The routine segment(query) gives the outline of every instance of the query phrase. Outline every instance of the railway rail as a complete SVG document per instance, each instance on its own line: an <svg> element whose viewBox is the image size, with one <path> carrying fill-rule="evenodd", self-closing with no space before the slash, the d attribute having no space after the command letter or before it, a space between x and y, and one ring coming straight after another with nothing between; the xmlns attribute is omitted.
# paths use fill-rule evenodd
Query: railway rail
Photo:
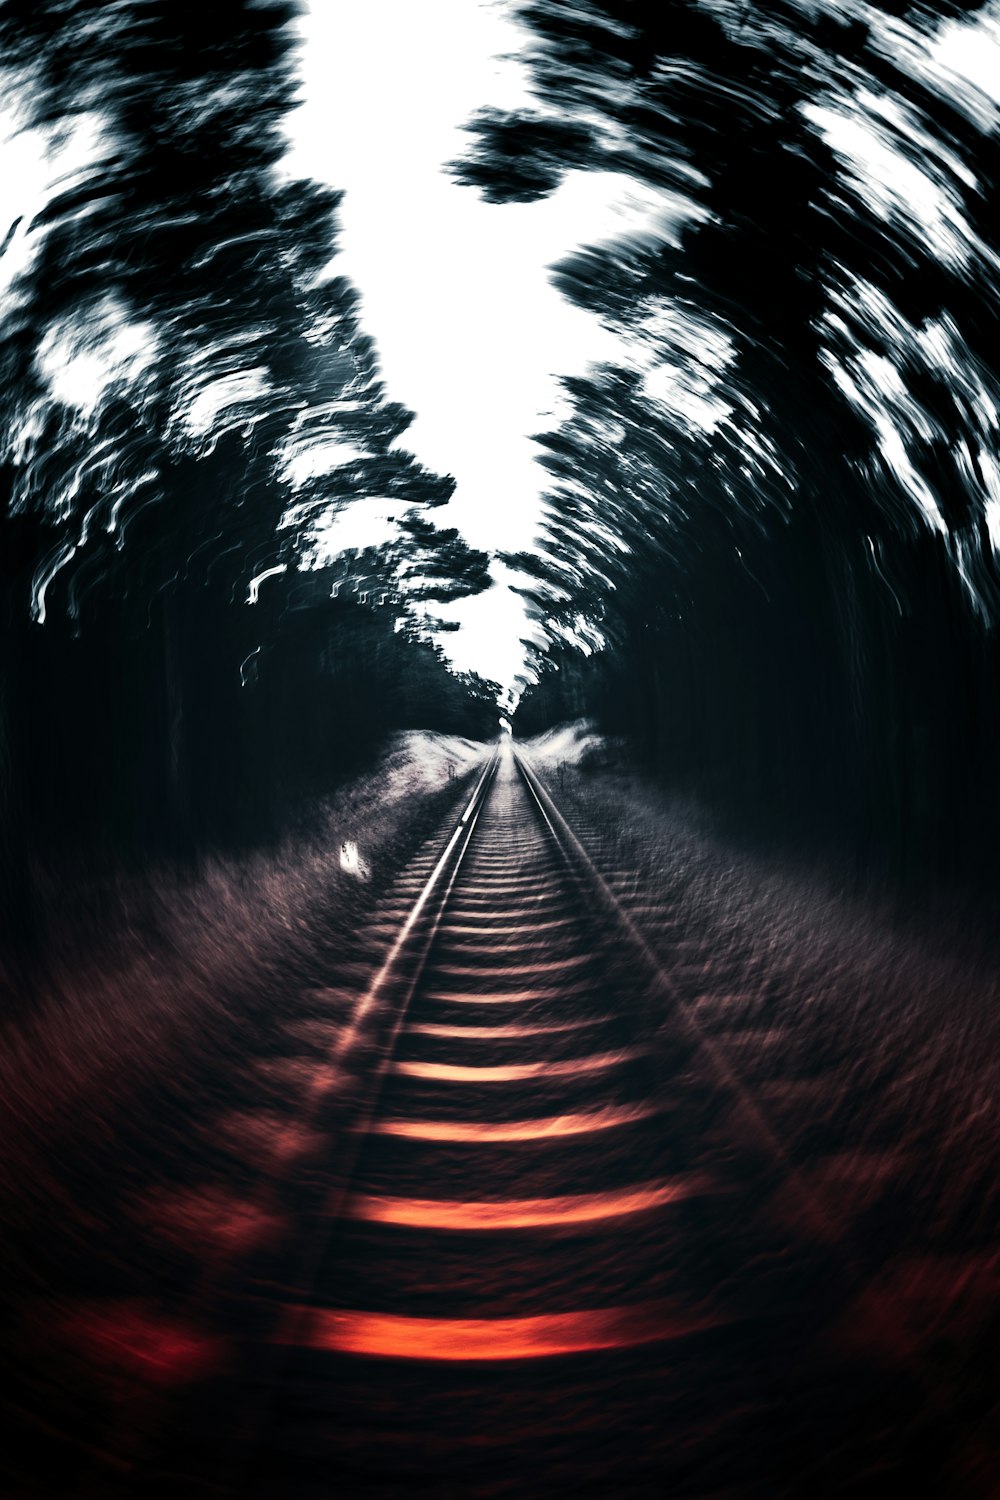
<svg viewBox="0 0 1000 1500"><path fill-rule="evenodd" d="M300 1232L243 1259L210 1267L197 1294L202 1314L220 1319L238 1356L177 1403L131 1472L131 1494L199 1493L197 1475L211 1472L203 1492L266 1500L334 1494L799 1496L882 1494L892 1480L916 1494L978 1494L950 1486L958 1447L946 1394L909 1358L903 1333L873 1307L860 1328L855 1311L865 1274L855 1246L810 1186L725 1055L696 1027L672 988L669 967L619 906L543 785L508 744L490 762L444 845L427 847L400 877L375 927L386 949L303 1097L300 1127L321 1137L319 1156L294 1167L277 1153L265 1173L271 1208L280 1202Z"/></svg>

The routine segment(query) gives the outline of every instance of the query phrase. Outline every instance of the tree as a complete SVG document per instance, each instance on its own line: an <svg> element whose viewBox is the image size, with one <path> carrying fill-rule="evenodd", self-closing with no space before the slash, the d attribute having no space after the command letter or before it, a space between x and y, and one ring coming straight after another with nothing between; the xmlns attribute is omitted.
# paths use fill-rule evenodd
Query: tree
<svg viewBox="0 0 1000 1500"><path fill-rule="evenodd" d="M8 870L23 868L28 842L103 842L110 850L194 852L208 840L261 836L271 828L276 806L271 783L288 772L267 759L275 741L245 664L264 660L288 623L283 612L250 604L268 597L275 577L300 578L328 521L346 505L389 498L416 515L449 499L454 480L428 472L398 443L412 416L386 397L373 345L360 328L355 292L335 271L337 192L282 177L283 118L294 97L290 3L225 0L209 8L160 0L20 4L0 8L0 50L9 90L19 94L25 129L87 145L70 178L52 183L42 211L13 231L24 256L0 325L2 510L6 639L0 708L6 757ZM484 560L432 529L420 539L421 568L442 590L475 588ZM295 681L298 714L307 713L321 660L308 654ZM413 560L400 549L387 562L387 586L405 595ZM330 614L354 638L354 615Z"/></svg>
<svg viewBox="0 0 1000 1500"><path fill-rule="evenodd" d="M996 725L997 558L987 528L991 413L997 410L995 248L979 185L995 180L996 148L958 90L946 91L914 60L937 23L978 6L924 4L852 21L817 8L669 3L650 9L624 0L567 7L545 1L522 7L536 102L523 118L487 114L472 122L473 145L456 173L496 202L549 193L569 170L622 170L663 195L663 214L633 240L582 249L554 272L557 286L621 336L622 363L567 386L575 408L561 430L542 439L553 480L541 562L527 568L537 617L556 643L588 622L602 630L620 685L604 707L671 775L691 772L732 808L754 809L770 823L838 826L907 860L964 859L928 823L924 849L902 848L901 829L926 820L935 777L951 788L957 829L970 817L995 830L998 800L984 773L966 787L960 773L985 724ZM932 206L925 224L900 183L908 180ZM964 711L956 713L955 673L967 683ZM873 180L865 151L885 163ZM910 685L899 691L901 659Z"/></svg>

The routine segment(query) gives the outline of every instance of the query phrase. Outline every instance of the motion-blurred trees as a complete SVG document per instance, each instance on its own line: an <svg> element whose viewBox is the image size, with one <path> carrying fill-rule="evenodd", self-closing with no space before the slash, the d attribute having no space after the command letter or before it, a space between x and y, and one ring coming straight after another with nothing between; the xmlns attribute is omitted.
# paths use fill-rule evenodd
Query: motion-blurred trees
<svg viewBox="0 0 1000 1500"><path fill-rule="evenodd" d="M372 343L361 333L353 288L328 271L336 250L337 193L283 176L283 120L294 99L290 3L225 0L207 7L157 0L8 3L0 8L0 66L23 129L68 169L48 190L34 218L13 225L7 240L21 258L0 311L0 438L4 643L0 703L6 872L20 884L29 841L104 841L111 850L191 852L206 841L258 838L273 829L278 790L294 790L296 720L321 719L331 731L316 744L316 767L331 777L397 720L379 682L431 653L436 670L424 672L423 716L457 722L456 684L439 654L419 644L409 576L418 566L426 599L477 590L488 560L421 517L451 496L453 480L429 473L397 443L412 416L385 396ZM370 499L403 507L415 543L384 556L387 592L398 596L395 615L328 597L305 636L286 596L338 511ZM368 691L379 711L338 719L331 659L361 653L369 660ZM280 660L281 686L266 678Z"/></svg>
<svg viewBox="0 0 1000 1500"><path fill-rule="evenodd" d="M634 238L581 250L555 271L556 285L621 337L621 362L566 384L573 415L540 442L552 477L541 559L520 558L531 611L559 653L601 630L605 662L585 672L591 702L611 729L625 729L656 766L761 827L838 837L901 868L986 874L1000 823L1000 798L990 766L1000 748L997 685L997 561L988 523L1000 391L995 364L998 328L994 231L984 219L988 185L996 180L997 141L913 62L941 19L977 5L902 7L869 7L865 21L823 7L617 0L569 6L542 0L522 6L536 105L521 115L486 113L470 122L471 143L455 174L497 203L546 195L572 170L621 170L660 195L661 209ZM933 204L930 230L895 181L869 191L845 141L860 119L884 161L918 165ZM531 718L538 724L547 683L553 716L563 708L565 665L530 694Z"/></svg>

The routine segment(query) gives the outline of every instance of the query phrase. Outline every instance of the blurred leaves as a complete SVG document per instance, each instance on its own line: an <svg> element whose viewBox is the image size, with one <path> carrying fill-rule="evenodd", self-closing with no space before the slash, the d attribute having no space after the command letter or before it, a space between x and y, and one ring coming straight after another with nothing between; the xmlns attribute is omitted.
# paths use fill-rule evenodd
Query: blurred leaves
<svg viewBox="0 0 1000 1500"><path fill-rule="evenodd" d="M346 504L389 498L414 506L439 506L452 494L453 480L431 474L395 443L413 418L385 395L372 342L360 330L354 289L328 271L336 250L337 192L281 177L282 122L294 96L290 25L296 6L223 0L209 8L145 0L102 3L37 3L0 9L0 55L27 129L45 143L78 141L70 174L47 184L43 203L26 232L24 266L11 291L0 328L0 369L5 377L0 439L7 484L7 514L31 519L38 536L32 606L42 619L50 594L87 560L89 585L154 592L180 578L242 592L260 568L310 552L316 531ZM130 548L124 571L116 558L127 536Z"/></svg>
<svg viewBox="0 0 1000 1500"><path fill-rule="evenodd" d="M538 175L530 134L523 137L527 180L558 185L573 170L619 172L663 203L638 229L574 251L552 274L561 292L618 337L617 355L564 386L570 415L537 440L550 478L538 555L505 559L519 571L533 626L524 729L595 711L667 776L766 837L807 831L887 868L993 878L1000 809L994 766L1000 749L1000 506L999 243L988 211L1000 173L996 102L944 59L977 47L980 34L945 32L979 4L815 4L800 0L669 0L650 8L625 0L521 4L533 101L522 119L562 121L567 135L548 134ZM486 118L460 175L497 201L516 188L517 120L505 116L502 130Z"/></svg>
<svg viewBox="0 0 1000 1500"><path fill-rule="evenodd" d="M945 89L930 61L936 26L975 5L849 7L672 0L652 9L623 0L565 5L536 0L517 9L530 35L527 54L535 103L520 115L482 114L470 124L476 143L455 171L493 202L525 194L556 190L569 170L617 170L664 195L665 217L637 234L578 250L553 271L559 290L619 335L622 359L584 381L564 382L575 409L558 432L542 435L543 462L553 475L541 562L523 561L536 614L554 640L583 613L607 630L629 629L668 598L684 616L707 548L725 574L754 548L764 593L791 515L824 533L830 554L861 559L869 536L890 552L929 530L943 534L973 613L994 620L1000 601L985 516L1000 499L981 460L999 441L1000 381L986 346L1000 337L996 234L983 220L984 189L997 175L996 142L970 125L961 88Z"/></svg>
<svg viewBox="0 0 1000 1500"><path fill-rule="evenodd" d="M404 539L401 548L400 573L408 583L407 592L412 598L449 602L470 596L490 587L489 555L468 545L455 528L440 529L416 510L403 517L400 528Z"/></svg>
<svg viewBox="0 0 1000 1500"><path fill-rule="evenodd" d="M569 121L532 115L519 115L485 108L465 127L474 133L475 141L468 155L452 166L458 182L479 188L487 202L529 202L545 196L559 185L569 164L576 168L596 157L593 138L586 129Z"/></svg>

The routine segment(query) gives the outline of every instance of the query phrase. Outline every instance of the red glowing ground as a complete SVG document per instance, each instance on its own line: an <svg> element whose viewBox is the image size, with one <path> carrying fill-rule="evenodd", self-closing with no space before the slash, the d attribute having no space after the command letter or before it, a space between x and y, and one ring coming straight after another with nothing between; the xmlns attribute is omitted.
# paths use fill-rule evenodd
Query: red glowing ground
<svg viewBox="0 0 1000 1500"><path fill-rule="evenodd" d="M595 1221L644 1212L684 1199L712 1192L714 1184L707 1176L694 1174L668 1182L636 1185L614 1191L519 1200L481 1201L461 1201L358 1195L351 1201L350 1214L355 1219L429 1229L487 1231Z"/></svg>
<svg viewBox="0 0 1000 1500"><path fill-rule="evenodd" d="M619 1348L682 1337L721 1325L721 1319L699 1311L679 1310L664 1302L652 1301L619 1307L525 1317L489 1319L435 1319L339 1310L293 1309L287 1337L279 1336L279 1342L293 1342L301 1347L372 1357L434 1361L481 1361L530 1359Z"/></svg>
<svg viewBox="0 0 1000 1500"><path fill-rule="evenodd" d="M590 1111L510 1121L492 1122L486 1121L387 1118L376 1122L374 1133L426 1140L481 1142L527 1140L584 1134L625 1126L649 1118L663 1107L654 1101L611 1106Z"/></svg>

